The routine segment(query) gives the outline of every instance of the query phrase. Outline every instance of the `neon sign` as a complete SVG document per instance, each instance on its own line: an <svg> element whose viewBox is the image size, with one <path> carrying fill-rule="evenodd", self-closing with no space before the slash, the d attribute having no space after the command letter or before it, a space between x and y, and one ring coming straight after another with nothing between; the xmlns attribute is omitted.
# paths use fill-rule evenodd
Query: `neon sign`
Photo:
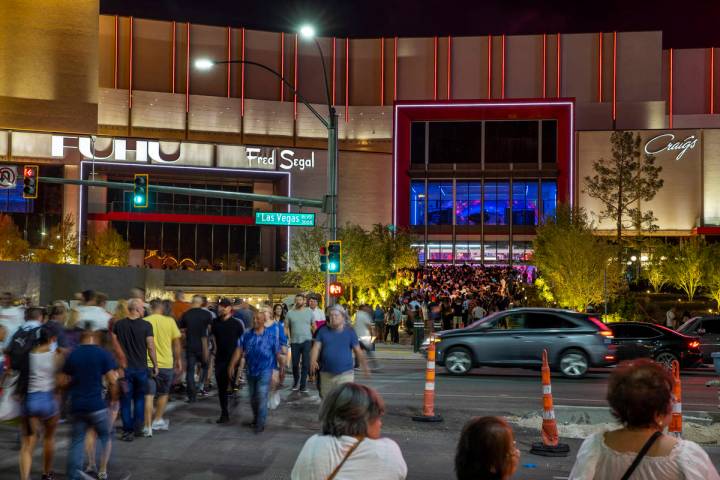
<svg viewBox="0 0 720 480"><path fill-rule="evenodd" d="M647 141L644 148L645 153L649 155L655 155L663 151L667 151L678 152L675 160L679 160L690 150L694 149L700 140L695 135L691 135L680 141L675 141L675 135L671 133L666 133L654 137Z"/></svg>

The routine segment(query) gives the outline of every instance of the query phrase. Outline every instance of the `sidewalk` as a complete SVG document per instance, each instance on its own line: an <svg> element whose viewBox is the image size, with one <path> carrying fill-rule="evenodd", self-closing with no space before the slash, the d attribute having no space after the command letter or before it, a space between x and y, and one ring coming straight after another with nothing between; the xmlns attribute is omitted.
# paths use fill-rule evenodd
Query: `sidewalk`
<svg viewBox="0 0 720 480"><path fill-rule="evenodd" d="M412 349L412 345L383 343L375 343L375 355L377 359L398 360L413 360L424 361L424 357L419 353L414 353Z"/></svg>

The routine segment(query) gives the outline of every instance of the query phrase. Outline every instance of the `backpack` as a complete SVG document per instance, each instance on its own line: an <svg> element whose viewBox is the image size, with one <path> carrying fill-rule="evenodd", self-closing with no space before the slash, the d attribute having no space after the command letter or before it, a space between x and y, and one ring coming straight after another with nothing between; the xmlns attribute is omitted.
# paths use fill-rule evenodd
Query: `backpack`
<svg viewBox="0 0 720 480"><path fill-rule="evenodd" d="M20 328L12 338L5 350L5 354L9 361L9 368L19 373L19 377L17 389L18 393L24 395L27 391L29 376L29 355L32 350L39 342L41 330L41 326L29 328Z"/></svg>

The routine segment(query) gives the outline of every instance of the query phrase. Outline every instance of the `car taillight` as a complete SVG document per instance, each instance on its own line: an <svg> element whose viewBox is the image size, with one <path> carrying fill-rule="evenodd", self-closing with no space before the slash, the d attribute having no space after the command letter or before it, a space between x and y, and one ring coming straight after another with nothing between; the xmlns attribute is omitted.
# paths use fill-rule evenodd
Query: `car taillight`
<svg viewBox="0 0 720 480"><path fill-rule="evenodd" d="M698 341L692 341L688 343L688 347L694 349L699 348L700 344L700 342Z"/></svg>
<svg viewBox="0 0 720 480"><path fill-rule="evenodd" d="M614 338L614 336L611 330L601 330L597 332L600 335L607 338Z"/></svg>

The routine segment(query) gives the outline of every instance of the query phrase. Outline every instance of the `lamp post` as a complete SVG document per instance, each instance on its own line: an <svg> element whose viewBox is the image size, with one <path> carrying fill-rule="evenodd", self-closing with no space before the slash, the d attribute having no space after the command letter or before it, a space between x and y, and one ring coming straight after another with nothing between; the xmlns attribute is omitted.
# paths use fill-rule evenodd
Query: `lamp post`
<svg viewBox="0 0 720 480"><path fill-rule="evenodd" d="M315 34L315 29L309 25L305 25L300 28L299 34L305 39L314 40L321 59L328 112L327 118L320 114L280 73L264 64L247 60L223 60L199 59L195 61L195 67L200 70L207 70L216 65L227 64L243 64L256 66L272 74L281 80L300 101L314 114L327 130L328 139L327 191L323 209L328 217L328 232L330 240L337 240L337 195L338 147L338 117L332 101L326 67L322 49ZM328 291L330 283L335 281L335 275L328 273L326 285L326 299L328 306L334 302Z"/></svg>

